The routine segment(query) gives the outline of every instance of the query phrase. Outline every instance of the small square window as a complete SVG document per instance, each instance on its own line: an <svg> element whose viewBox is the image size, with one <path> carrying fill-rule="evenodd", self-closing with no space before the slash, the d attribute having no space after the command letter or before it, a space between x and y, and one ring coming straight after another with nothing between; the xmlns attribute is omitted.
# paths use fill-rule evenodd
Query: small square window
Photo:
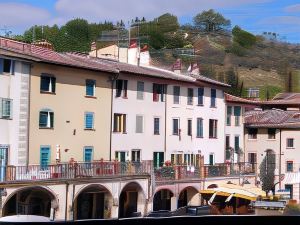
<svg viewBox="0 0 300 225"><path fill-rule="evenodd" d="M55 77L47 76L43 75L41 76L40 91L43 92L55 93L56 79Z"/></svg>
<svg viewBox="0 0 300 225"><path fill-rule="evenodd" d="M287 148L294 148L294 139L292 138L288 138L287 141Z"/></svg>

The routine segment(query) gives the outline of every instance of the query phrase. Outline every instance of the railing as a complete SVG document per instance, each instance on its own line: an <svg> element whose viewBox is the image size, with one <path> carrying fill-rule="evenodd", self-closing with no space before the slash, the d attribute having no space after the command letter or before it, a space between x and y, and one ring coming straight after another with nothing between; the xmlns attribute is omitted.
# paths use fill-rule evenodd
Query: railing
<svg viewBox="0 0 300 225"><path fill-rule="evenodd" d="M51 165L42 166L38 165L22 166L7 166L6 173L6 181L29 180L36 180L59 179L68 179L88 177L101 177L114 176L143 175L147 175L152 168L152 161L134 162L122 162L100 161L95 162L87 163L86 162L74 163L70 163Z"/></svg>
<svg viewBox="0 0 300 225"><path fill-rule="evenodd" d="M175 165L162 167L153 169L153 161L131 162L103 161L94 161L89 163L85 162L71 163L64 163L52 165L47 165L43 166L39 165L19 166L6 166L1 169L1 181L11 181L34 180L63 179L69 179L89 177L129 176L132 175L147 175L154 174L155 180L156 182L180 180L193 180L214 177L218 177L235 176L249 174L254 174L256 171L256 164L242 163L229 164L225 163L221 164L197 166L187 165Z"/></svg>

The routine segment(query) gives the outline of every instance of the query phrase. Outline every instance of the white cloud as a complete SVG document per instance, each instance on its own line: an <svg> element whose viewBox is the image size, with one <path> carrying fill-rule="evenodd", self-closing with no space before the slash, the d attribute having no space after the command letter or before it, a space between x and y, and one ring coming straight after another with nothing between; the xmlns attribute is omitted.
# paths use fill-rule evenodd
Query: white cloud
<svg viewBox="0 0 300 225"><path fill-rule="evenodd" d="M0 17L0 28L1 28L5 26L9 28L7 29L18 29L31 26L31 25L38 24L45 24L49 21L50 17L51 17L49 12L43 9L26 4L14 3L0 3L1 14Z"/></svg>
<svg viewBox="0 0 300 225"><path fill-rule="evenodd" d="M294 4L296 5L291 5L284 8L284 11L291 13L300 12L300 4Z"/></svg>
<svg viewBox="0 0 300 225"><path fill-rule="evenodd" d="M161 0L86 0L58 0L55 7L59 17L65 21L75 17L85 18L91 21L97 22L106 20L115 21L122 19L128 21L136 17L144 17L149 20L159 16L167 12L171 13L177 16L195 15L196 13L212 8L217 9L241 6L241 5L268 2L272 1L270 0L213 0Z"/></svg>

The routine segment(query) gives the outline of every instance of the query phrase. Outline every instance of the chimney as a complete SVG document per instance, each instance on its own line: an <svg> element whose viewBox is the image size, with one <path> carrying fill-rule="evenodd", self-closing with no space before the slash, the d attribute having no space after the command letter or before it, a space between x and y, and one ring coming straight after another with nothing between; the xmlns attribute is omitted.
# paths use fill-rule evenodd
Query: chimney
<svg viewBox="0 0 300 225"><path fill-rule="evenodd" d="M181 65L181 59L177 59L176 61L172 66L172 71L179 74L181 73L181 67L182 63Z"/></svg>

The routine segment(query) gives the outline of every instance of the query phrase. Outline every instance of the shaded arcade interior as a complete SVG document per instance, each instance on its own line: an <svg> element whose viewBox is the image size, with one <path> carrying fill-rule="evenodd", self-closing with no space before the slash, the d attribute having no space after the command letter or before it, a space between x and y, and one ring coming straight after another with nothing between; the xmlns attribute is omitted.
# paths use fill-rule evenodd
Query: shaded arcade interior
<svg viewBox="0 0 300 225"><path fill-rule="evenodd" d="M106 219L111 218L111 209L113 201L113 199L111 193L104 187L100 185L91 185L85 188L79 193L74 202L74 220L91 219Z"/></svg>
<svg viewBox="0 0 300 225"><path fill-rule="evenodd" d="M50 217L51 211L51 207L54 212L58 205L55 196L48 190L44 188L40 187L31 187L29 188L24 188L15 192L12 195L4 205L2 211L2 216L21 215L36 215L41 216Z"/></svg>

